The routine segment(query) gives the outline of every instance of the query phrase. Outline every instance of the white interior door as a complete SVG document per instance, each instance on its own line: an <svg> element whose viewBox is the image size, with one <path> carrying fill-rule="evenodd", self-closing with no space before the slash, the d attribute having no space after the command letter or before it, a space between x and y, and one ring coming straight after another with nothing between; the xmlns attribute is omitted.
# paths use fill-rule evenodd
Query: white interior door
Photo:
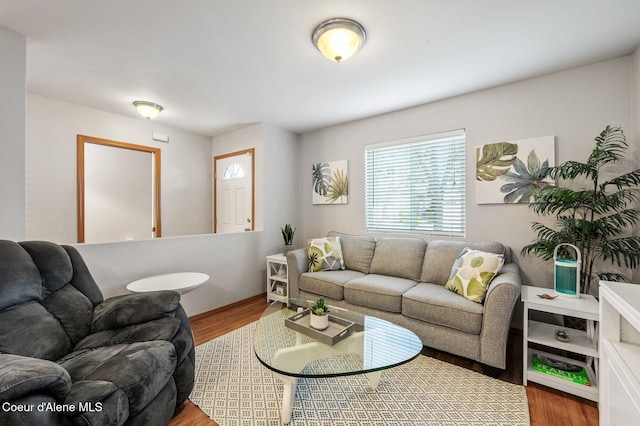
<svg viewBox="0 0 640 426"><path fill-rule="evenodd" d="M215 158L215 202L214 229L218 233L240 232L253 230L253 165L254 149L226 155Z"/></svg>

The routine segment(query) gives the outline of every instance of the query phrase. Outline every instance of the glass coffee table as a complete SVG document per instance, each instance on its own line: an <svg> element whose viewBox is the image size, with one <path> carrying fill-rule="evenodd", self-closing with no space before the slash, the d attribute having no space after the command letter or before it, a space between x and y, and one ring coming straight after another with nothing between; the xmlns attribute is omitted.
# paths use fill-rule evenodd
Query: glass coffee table
<svg viewBox="0 0 640 426"><path fill-rule="evenodd" d="M289 299L287 303L277 302L273 303L266 309L257 325L254 341L254 351L260 362L272 371L284 384L283 400L281 415L284 425L290 422L298 378L319 378L365 374L372 388L377 388L383 370L409 362L420 354L423 348L421 340L412 331L378 318L330 306L331 327L348 327L344 336L334 336L335 341L326 342L326 336L312 337L316 331L300 332L285 325L286 319L300 318L311 302L300 299ZM337 334L327 328L326 335Z"/></svg>

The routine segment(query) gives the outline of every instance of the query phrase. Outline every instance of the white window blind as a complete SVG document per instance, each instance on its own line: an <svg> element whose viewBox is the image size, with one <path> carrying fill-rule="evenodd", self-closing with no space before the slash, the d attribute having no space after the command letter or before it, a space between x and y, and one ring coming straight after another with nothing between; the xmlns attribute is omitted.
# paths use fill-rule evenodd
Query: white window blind
<svg viewBox="0 0 640 426"><path fill-rule="evenodd" d="M368 231L425 233L431 235L465 236L465 134L463 129L454 131L387 143L365 146L365 179L366 227Z"/></svg>

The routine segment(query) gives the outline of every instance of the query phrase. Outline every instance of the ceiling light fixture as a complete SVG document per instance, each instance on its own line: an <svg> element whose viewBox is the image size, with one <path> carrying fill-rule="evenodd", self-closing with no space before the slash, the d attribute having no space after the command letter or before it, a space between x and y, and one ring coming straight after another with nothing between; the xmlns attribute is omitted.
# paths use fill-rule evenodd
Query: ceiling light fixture
<svg viewBox="0 0 640 426"><path fill-rule="evenodd" d="M163 109L163 107L157 104L151 102L145 101L134 101L133 104L136 108L139 113L145 118L149 120L155 118Z"/></svg>
<svg viewBox="0 0 640 426"><path fill-rule="evenodd" d="M350 57L363 46L366 40L366 34L364 29L361 24L353 20L345 18L334 18L323 22L316 27L312 34L312 41L314 45L326 58L332 61L339 62L346 60Z"/></svg>

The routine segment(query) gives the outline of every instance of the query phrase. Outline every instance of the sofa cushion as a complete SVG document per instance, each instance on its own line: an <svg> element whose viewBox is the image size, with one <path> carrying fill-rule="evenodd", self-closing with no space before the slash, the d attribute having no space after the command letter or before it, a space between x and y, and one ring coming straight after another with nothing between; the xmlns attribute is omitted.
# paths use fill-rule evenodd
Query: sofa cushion
<svg viewBox="0 0 640 426"><path fill-rule="evenodd" d="M42 294L42 280L38 268L28 253L18 244L12 241L0 240L0 258L3 260L0 263L0 294L0 311L13 306L31 301L35 301L40 299Z"/></svg>
<svg viewBox="0 0 640 426"><path fill-rule="evenodd" d="M344 297L344 285L349 281L357 278L364 277L363 273L346 269L339 271L324 271L309 273L303 273L299 278L299 289L336 300L342 300Z"/></svg>
<svg viewBox="0 0 640 426"><path fill-rule="evenodd" d="M353 235L330 231L327 235L331 237L340 237L343 256L346 269L357 271L368 275L376 245L376 239L370 236L362 235Z"/></svg>
<svg viewBox="0 0 640 426"><path fill-rule="evenodd" d="M419 281L423 262L427 241L417 238L384 238L377 240L374 254L369 273L404 278L415 281Z"/></svg>
<svg viewBox="0 0 640 426"><path fill-rule="evenodd" d="M389 312L399 313L402 309L402 295L408 290L417 284L416 282L408 279L375 274L367 274L369 275L354 279L345 284L344 289L344 298L347 302L355 305L367 307Z"/></svg>
<svg viewBox="0 0 640 426"><path fill-rule="evenodd" d="M180 320L175 317L166 317L126 327L110 330L104 330L90 334L78 342L78 344L72 349L75 351L103 346L158 340L171 341L178 331L180 324Z"/></svg>
<svg viewBox="0 0 640 426"><path fill-rule="evenodd" d="M70 377L67 371L59 365L51 361L9 354L0 354L0 376L2 376L2 382L0 388L0 401L7 401L25 396L31 393L45 393L54 397L58 400L63 400L71 390L72 382Z"/></svg>
<svg viewBox="0 0 640 426"><path fill-rule="evenodd" d="M82 350L73 352L58 361L60 365L68 371L73 382L84 380L98 380L112 383L127 395L130 413L134 414L153 400L171 378L176 365L176 354L174 346L170 343L165 341L153 341L137 343L116 345Z"/></svg>
<svg viewBox="0 0 640 426"><path fill-rule="evenodd" d="M90 300L82 293L72 285L68 285L51 294L40 302L43 307L59 322L68 336L72 345L74 345L85 336L89 333L93 314L93 306ZM74 309L68 309L71 305Z"/></svg>
<svg viewBox="0 0 640 426"><path fill-rule="evenodd" d="M468 247L475 250L480 250L493 253L505 255L505 261L508 261L505 251L505 247L500 243L496 242L475 242L453 241L431 241L427 247L422 268L422 272L419 281L426 283L432 283L445 285L451 274L451 270L456 259L464 248Z"/></svg>
<svg viewBox="0 0 640 426"><path fill-rule="evenodd" d="M0 353L7 353L49 360L55 360L70 352L73 346L68 335L62 326L60 321L53 316L44 306L36 302L30 302L0 313Z"/></svg>
<svg viewBox="0 0 640 426"><path fill-rule="evenodd" d="M112 382L100 380L81 380L73 383L71 391L64 401L64 404L75 406L76 424L97 425L118 425L123 424L128 420L130 413L127 395L114 384ZM98 409L98 403L101 404Z"/></svg>
<svg viewBox="0 0 640 426"><path fill-rule="evenodd" d="M120 328L142 323L159 318L173 316L180 303L180 292L169 290L162 290L150 292L127 294L111 297L100 304L93 310L93 317L91 325L91 332Z"/></svg>
<svg viewBox="0 0 640 426"><path fill-rule="evenodd" d="M484 306L457 295L438 284L428 283L419 283L403 294L402 312L405 316L474 334L480 334L482 326L483 310Z"/></svg>
<svg viewBox="0 0 640 426"><path fill-rule="evenodd" d="M331 271L345 269L344 265L340 239L339 237L326 237L326 238L309 239L307 246L308 264L308 272Z"/></svg>
<svg viewBox="0 0 640 426"><path fill-rule="evenodd" d="M487 291L490 283L503 266L504 260L503 255L465 248L456 260L452 269L450 277L445 286L449 290L470 300L477 303L483 303Z"/></svg>
<svg viewBox="0 0 640 426"><path fill-rule="evenodd" d="M42 282L42 297L46 297L50 294L55 292L69 283L73 276L73 268L69 256L63 247L51 242L41 241L25 241L20 243L22 247L31 257L36 264L38 268Z"/></svg>

